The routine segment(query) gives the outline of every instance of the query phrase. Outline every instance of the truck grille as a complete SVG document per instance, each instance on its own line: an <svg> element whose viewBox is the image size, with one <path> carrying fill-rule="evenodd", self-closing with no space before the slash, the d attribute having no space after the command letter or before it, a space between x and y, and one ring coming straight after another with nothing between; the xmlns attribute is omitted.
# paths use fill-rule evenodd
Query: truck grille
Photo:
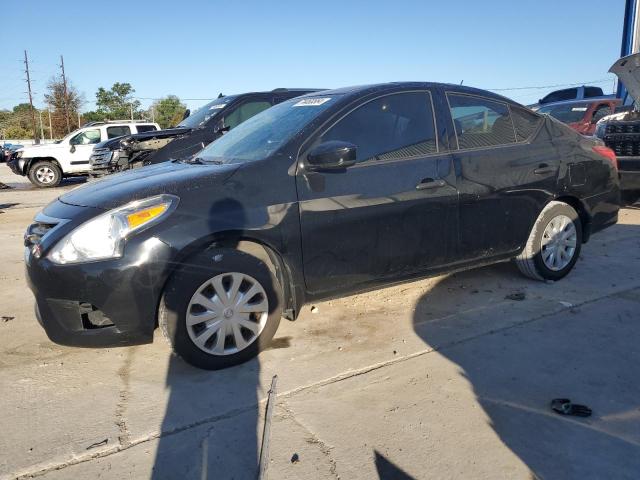
<svg viewBox="0 0 640 480"><path fill-rule="evenodd" d="M96 165L101 165L109 163L110 159L111 159L112 153L107 147L102 149L94 149L90 157L89 162L91 166Z"/></svg>
<svg viewBox="0 0 640 480"><path fill-rule="evenodd" d="M640 123L635 122L633 123L609 123L606 127L605 134L635 134L640 133Z"/></svg>

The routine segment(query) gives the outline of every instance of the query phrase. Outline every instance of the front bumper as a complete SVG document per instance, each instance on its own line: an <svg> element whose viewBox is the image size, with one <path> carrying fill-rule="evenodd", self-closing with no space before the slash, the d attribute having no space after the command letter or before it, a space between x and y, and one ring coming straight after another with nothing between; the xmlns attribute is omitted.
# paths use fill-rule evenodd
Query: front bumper
<svg viewBox="0 0 640 480"><path fill-rule="evenodd" d="M24 170L24 166L25 160L21 158L16 158L13 156L7 161L7 165L11 170L14 174L15 174L23 176L25 175Z"/></svg>
<svg viewBox="0 0 640 480"><path fill-rule="evenodd" d="M622 191L640 191L640 171L620 171L620 183Z"/></svg>
<svg viewBox="0 0 640 480"><path fill-rule="evenodd" d="M25 247L26 281L36 297L36 316L50 339L57 344L84 347L100 347L134 345L151 342L156 324L157 309L164 284L168 276L172 252L170 247L155 237L151 236L129 239L122 258L72 265L56 265L46 258L48 249L73 228L79 224L76 220L63 223L52 230L51 234L55 239L45 235L40 244L42 254L39 259L34 256L32 246ZM85 207L72 207L56 202L58 209L77 209Z"/></svg>

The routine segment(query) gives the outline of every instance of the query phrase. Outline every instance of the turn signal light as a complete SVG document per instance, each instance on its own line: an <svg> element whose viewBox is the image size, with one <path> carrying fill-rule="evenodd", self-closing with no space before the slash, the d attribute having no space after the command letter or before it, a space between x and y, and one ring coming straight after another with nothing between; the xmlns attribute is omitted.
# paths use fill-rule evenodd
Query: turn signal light
<svg viewBox="0 0 640 480"><path fill-rule="evenodd" d="M133 229L134 228L144 224L157 217L166 211L169 205L165 203L160 204L152 206L148 208L141 210L135 212L127 215L127 220L129 228Z"/></svg>

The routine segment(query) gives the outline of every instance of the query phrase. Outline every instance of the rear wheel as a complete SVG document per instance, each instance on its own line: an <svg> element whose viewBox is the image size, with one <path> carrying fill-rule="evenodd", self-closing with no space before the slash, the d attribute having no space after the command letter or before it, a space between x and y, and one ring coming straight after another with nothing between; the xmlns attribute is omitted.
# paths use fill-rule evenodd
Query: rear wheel
<svg viewBox="0 0 640 480"><path fill-rule="evenodd" d="M515 260L519 269L524 275L537 280L559 280L568 274L574 266L579 256L582 242L582 225L578 214L573 207L565 203L553 201L544 208L533 227L526 245L522 252Z"/></svg>
<svg viewBox="0 0 640 480"><path fill-rule="evenodd" d="M261 260L246 253L231 249L209 250L192 258L172 276L164 292L159 311L159 325L174 351L186 361L199 368L215 370L244 362L255 356L268 345L279 324L282 308L282 297L281 288L271 268Z"/></svg>
<svg viewBox="0 0 640 480"><path fill-rule="evenodd" d="M58 186L62 179L62 173L57 164L51 161L38 161L31 166L29 170L28 176L31 182L36 186L45 188Z"/></svg>

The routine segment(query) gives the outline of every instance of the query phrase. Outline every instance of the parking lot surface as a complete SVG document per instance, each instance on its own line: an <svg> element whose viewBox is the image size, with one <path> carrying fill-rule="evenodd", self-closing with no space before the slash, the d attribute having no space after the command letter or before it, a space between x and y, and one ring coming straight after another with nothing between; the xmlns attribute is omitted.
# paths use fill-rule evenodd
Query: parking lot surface
<svg viewBox="0 0 640 480"><path fill-rule="evenodd" d="M58 189L38 190L0 164L0 181L14 188L0 192L0 478L135 478L255 479L264 420L265 400L273 375L278 375L276 407L271 425L269 479L575 478L638 478L640 467L640 264L640 207L621 210L619 224L591 238L573 272L559 283L534 282L521 277L512 265L504 264L419 281L305 307L297 322L283 321L270 349L249 363L219 372L199 371L173 356L160 334L151 345L103 350L66 348L49 342L33 315L32 295L24 282L22 234L36 212L52 199L81 182L66 182ZM549 409L550 400L563 396L593 408L593 416L585 419L557 415Z"/></svg>

